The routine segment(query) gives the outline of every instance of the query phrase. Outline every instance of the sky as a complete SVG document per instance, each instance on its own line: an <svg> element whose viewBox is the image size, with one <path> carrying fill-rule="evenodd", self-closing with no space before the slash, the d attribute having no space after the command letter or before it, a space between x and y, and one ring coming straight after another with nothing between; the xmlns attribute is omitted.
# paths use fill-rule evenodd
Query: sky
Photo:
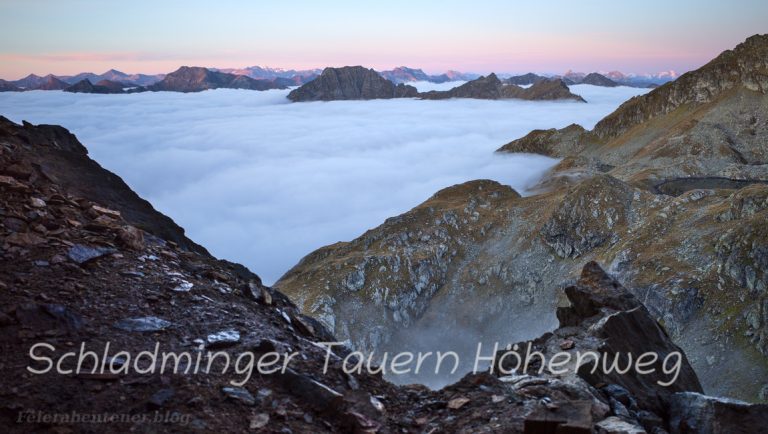
<svg viewBox="0 0 768 434"><path fill-rule="evenodd" d="M650 0L641 2L550 0L545 2L498 0L420 2L396 0L380 1L219 1L0 0L0 78L17 79L29 73L64 75L87 71L99 73L114 68L130 73L164 73L185 65L227 68L257 65L288 68L307 68L361 64L382 70L406 64L435 74L450 69L479 73L508 72L620 71L642 73L668 70L687 71L695 68L753 34L768 32L768 0L675 0Z"/></svg>

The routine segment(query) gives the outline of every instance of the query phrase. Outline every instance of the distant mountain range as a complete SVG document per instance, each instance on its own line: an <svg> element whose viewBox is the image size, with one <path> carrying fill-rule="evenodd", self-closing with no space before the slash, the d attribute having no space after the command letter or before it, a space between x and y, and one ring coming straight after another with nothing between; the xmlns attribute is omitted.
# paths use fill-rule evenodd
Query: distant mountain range
<svg viewBox="0 0 768 434"><path fill-rule="evenodd" d="M260 90L299 86L314 80L322 73L322 69L299 70L253 66L242 68L210 68L194 67L198 74L206 75L191 80L197 80L197 84L180 85L184 80L173 79L180 87L161 83L168 75L179 73L186 66L170 74L129 74L113 69L100 74L85 72L74 75L58 76L51 74L40 76L32 74L18 80L0 80L0 92L9 91L42 90L63 90L68 87L78 85L70 91L86 92L93 86L101 86L101 91L95 93L120 93L129 87L132 91L151 90L159 90L188 92L225 87ZM602 86L613 86L654 87L675 79L678 75L674 70L645 75L627 74L617 71L602 73L595 72L588 74L569 70L565 74L557 75L529 73L522 75L499 74L505 84L530 85L540 80L558 78L568 85L585 83ZM423 81L438 83L457 81L470 81L479 78L479 74L451 71L436 75L427 74L421 69L402 66L390 70L376 71L379 75L395 84ZM204 74L204 69L215 74ZM89 85L82 81L87 80ZM216 74L228 74L222 76Z"/></svg>
<svg viewBox="0 0 768 434"><path fill-rule="evenodd" d="M422 70L402 66L390 70L378 72L381 76L397 84L402 83L420 81L424 81L436 83L441 83L453 81L469 81L479 78L480 74L464 73L456 71L451 71L438 75L428 75Z"/></svg>
<svg viewBox="0 0 768 434"><path fill-rule="evenodd" d="M674 71L668 71L655 74L640 75L632 74L624 74L618 71L614 71L607 73L602 73L594 72L590 73L574 72L570 70L563 74L551 76L529 73L521 75L507 77L504 81L506 84L525 85L530 85L538 81L555 78L558 78L568 85L583 84L587 84L606 87L624 86L645 88L652 87L657 87L667 82L674 80L679 75Z"/></svg>
<svg viewBox="0 0 768 434"><path fill-rule="evenodd" d="M396 84L372 69L368 69L362 66L348 66L340 68L326 68L318 78L290 92L288 98L295 102L318 101L384 99L397 98L417 98L433 100L459 98L487 99L491 100L502 99L548 100L567 99L585 102L581 97L572 93L561 79L545 79L537 81L531 86L526 88L502 82L493 72L486 77L482 76L447 91L432 91L421 93L414 87L403 83Z"/></svg>
<svg viewBox="0 0 768 434"><path fill-rule="evenodd" d="M316 69L300 70L264 67L256 66L252 66L238 69L234 68L225 68L223 69L211 68L212 70L227 73L246 76L254 79L263 80L270 80L283 79L279 82L286 83L293 83L289 85L301 85L314 79L321 74L322 69Z"/></svg>

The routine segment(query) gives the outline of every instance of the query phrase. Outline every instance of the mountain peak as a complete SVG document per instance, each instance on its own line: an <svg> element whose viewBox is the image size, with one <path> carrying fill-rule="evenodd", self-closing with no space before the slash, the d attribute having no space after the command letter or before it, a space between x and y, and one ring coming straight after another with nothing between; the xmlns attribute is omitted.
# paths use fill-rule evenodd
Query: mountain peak
<svg viewBox="0 0 768 434"><path fill-rule="evenodd" d="M633 126L660 115L668 113L685 104L699 105L713 100L726 91L741 87L765 94L768 90L768 34L751 36L731 50L726 50L699 69L685 73L676 80L668 83L644 95L632 98L598 123L593 131L596 136L604 139L618 136Z"/></svg>
<svg viewBox="0 0 768 434"><path fill-rule="evenodd" d="M338 68L329 67L324 69L318 78L307 83L289 93L288 98L294 102L307 101L328 101L335 100L384 99L416 96L418 92L414 87L401 84L396 85L391 81L385 78L374 70L360 66L346 66Z"/></svg>

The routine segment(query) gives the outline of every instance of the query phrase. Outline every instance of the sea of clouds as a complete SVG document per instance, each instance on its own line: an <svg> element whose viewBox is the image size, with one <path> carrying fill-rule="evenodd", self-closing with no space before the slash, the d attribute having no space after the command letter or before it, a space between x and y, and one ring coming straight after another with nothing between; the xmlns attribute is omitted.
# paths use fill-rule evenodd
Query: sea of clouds
<svg viewBox="0 0 768 434"><path fill-rule="evenodd" d="M332 102L289 103L286 91L217 90L191 94L165 92L124 95L73 94L58 91L0 92L0 114L18 122L60 124L74 132L99 164L121 176L131 187L186 229L189 236L209 249L214 255L247 265L270 285L310 251L337 241L350 240L392 216L403 213L444 187L474 179L495 179L522 192L557 161L534 155L496 155L493 150L535 128L563 127L574 122L589 128L627 99L648 90L623 87L609 88L580 85L571 87L589 103L566 102L488 101L464 99L425 101L412 99ZM416 83L421 90L443 89L432 84Z"/></svg>

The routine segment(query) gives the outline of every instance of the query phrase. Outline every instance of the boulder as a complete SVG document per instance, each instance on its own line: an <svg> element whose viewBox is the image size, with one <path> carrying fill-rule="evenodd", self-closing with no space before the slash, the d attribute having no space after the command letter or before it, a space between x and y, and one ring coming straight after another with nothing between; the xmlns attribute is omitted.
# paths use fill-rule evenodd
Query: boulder
<svg viewBox="0 0 768 434"><path fill-rule="evenodd" d="M738 400L708 396L699 393L686 392L673 395L670 404L670 434L752 434L768 432L768 404L751 404Z"/></svg>

